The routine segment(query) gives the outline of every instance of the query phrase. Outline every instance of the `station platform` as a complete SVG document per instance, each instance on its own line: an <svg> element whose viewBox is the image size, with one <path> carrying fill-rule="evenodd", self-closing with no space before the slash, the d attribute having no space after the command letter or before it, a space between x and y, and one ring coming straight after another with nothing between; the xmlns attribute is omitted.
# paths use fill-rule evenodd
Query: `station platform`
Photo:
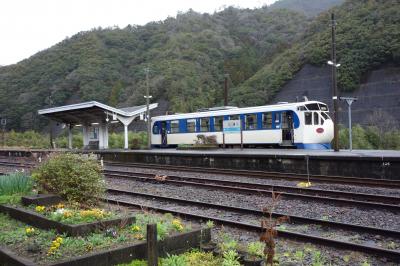
<svg viewBox="0 0 400 266"><path fill-rule="evenodd" d="M286 173L292 173L316 175L323 175L381 179L400 180L400 151L376 150L352 150L354 151L342 150L336 153L332 150L307 150L285 149L245 149L191 150L161 149L143 150L106 149L108 150L71 150L74 152L81 153L93 153L103 160L126 163L137 163L158 164L178 166L189 166L228 169L234 169ZM10 157L39 157L49 153L54 152L54 150L36 150L0 149L0 155ZM58 152L65 152L70 150L55 150Z"/></svg>
<svg viewBox="0 0 400 266"><path fill-rule="evenodd" d="M341 150L337 152L330 150L309 150L287 149L250 149L247 148L243 149L229 149L207 150L188 150L166 149L138 150L131 150L111 149L98 151L94 151L97 153L120 152L128 153L173 154L177 154L198 155L196 154L205 155L229 155L236 156L234 155L249 156L294 156L325 157L338 157L361 158L391 158L400 160L400 151L392 150Z"/></svg>
<svg viewBox="0 0 400 266"><path fill-rule="evenodd" d="M316 175L323 175L366 178L400 180L400 151L366 150L354 150L352 151L344 150L337 152L329 150L263 149L242 149L194 150L158 149L150 150L111 150L95 151L104 160L124 162L145 163L203 167L229 169L234 169L288 173L294 173Z"/></svg>

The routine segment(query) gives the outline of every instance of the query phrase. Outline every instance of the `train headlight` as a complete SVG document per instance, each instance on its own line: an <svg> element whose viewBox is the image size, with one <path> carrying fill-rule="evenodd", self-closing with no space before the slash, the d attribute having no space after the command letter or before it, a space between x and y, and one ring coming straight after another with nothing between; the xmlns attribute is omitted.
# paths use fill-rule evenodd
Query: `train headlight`
<svg viewBox="0 0 400 266"><path fill-rule="evenodd" d="M318 128L317 127L316 132L321 134L322 132L323 134L324 130L323 128Z"/></svg>

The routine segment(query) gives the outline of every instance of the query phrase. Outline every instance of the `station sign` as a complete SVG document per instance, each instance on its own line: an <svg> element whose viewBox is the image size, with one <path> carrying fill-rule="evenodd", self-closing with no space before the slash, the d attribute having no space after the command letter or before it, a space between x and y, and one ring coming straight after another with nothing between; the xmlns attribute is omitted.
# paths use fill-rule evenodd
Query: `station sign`
<svg viewBox="0 0 400 266"><path fill-rule="evenodd" d="M229 134L240 133L241 131L241 123L240 125L241 120L224 120L223 123L223 132L227 134Z"/></svg>

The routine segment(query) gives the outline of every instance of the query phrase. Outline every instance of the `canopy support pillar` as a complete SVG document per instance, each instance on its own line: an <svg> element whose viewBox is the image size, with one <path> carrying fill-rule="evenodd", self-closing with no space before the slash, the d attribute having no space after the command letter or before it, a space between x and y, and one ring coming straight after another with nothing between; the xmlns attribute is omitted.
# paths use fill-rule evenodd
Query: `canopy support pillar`
<svg viewBox="0 0 400 266"><path fill-rule="evenodd" d="M69 124L68 127L68 149L72 149L72 142L73 138L72 133L72 129L73 125Z"/></svg>

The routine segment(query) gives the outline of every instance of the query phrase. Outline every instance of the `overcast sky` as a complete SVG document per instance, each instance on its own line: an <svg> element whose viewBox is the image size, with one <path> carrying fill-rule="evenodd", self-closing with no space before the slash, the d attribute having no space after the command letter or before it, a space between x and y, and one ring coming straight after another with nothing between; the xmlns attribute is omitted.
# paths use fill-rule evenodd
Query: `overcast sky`
<svg viewBox="0 0 400 266"><path fill-rule="evenodd" d="M225 6L232 6L246 8L254 8L275 2L275 0L151 0L27 0L0 0L0 65L7 65L16 63L69 37L81 31L89 30L98 26L105 27L117 25L122 28L130 24L144 25L148 22L163 20L169 16L175 17L178 11L186 11L190 8L201 13L210 13L221 10Z"/></svg>

